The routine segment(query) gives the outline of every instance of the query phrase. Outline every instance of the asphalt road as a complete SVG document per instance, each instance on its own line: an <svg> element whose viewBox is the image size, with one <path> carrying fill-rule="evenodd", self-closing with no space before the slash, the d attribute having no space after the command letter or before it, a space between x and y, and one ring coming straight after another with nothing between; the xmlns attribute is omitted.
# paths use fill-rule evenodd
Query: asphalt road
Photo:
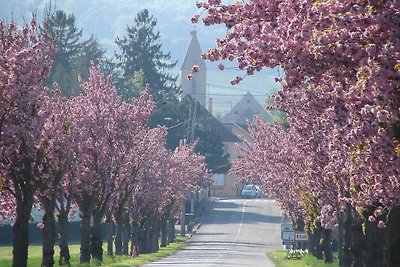
<svg viewBox="0 0 400 267"><path fill-rule="evenodd" d="M281 219L280 210L274 201L269 199L253 199L249 200L239 199L220 199L210 203L211 207L202 218L201 226L190 239L187 247L183 250L172 256L145 266L150 267L169 267L173 266L186 267L203 267L226 266L233 267L238 266L243 267L247 266L256 267L274 267L272 263L266 256L266 252L276 250L282 249L280 234L280 229Z"/></svg>

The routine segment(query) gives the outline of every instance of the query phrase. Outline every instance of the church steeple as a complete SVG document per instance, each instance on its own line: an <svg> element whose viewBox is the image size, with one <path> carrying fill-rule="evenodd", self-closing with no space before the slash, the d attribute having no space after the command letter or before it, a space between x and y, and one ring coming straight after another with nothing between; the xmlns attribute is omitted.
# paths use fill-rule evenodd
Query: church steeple
<svg viewBox="0 0 400 267"><path fill-rule="evenodd" d="M192 38L191 39L184 59L180 70L182 94L183 96L188 94L195 98L203 107L206 107L206 82L207 78L206 73L206 64L201 58L202 53L199 42L197 38L197 33L194 29L191 33ZM187 77L191 70L194 65L199 65L200 69L200 72L194 74L192 80L188 80Z"/></svg>

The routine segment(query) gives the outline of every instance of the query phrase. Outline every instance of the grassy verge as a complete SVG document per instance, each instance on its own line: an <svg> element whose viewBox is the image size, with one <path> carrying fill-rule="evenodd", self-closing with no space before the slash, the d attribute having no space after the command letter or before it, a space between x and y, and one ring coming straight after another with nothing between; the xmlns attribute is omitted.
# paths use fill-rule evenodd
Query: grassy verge
<svg viewBox="0 0 400 267"><path fill-rule="evenodd" d="M128 256L110 256L103 254L103 263L95 262L93 259L90 264L83 265L79 263L79 258L80 244L74 244L70 245L71 263L71 267L82 267L103 266L126 267L130 267L139 266L165 257L174 254L186 245L186 237L177 237L176 242L172 243L168 246L160 249L157 253L149 254L142 254L135 258L132 258ZM41 245L30 245L29 250L28 267L36 267L41 265L42 248ZM0 266L5 267L12 266L12 247L6 246L0 246ZM55 266L58 266L59 254L59 248L55 246Z"/></svg>
<svg viewBox="0 0 400 267"><path fill-rule="evenodd" d="M337 261L334 261L336 262L330 264L326 264L323 260L319 260L314 257L310 255L306 255L301 259L294 259L290 260L286 258L287 254L285 251L277 251L273 252L267 253L268 257L272 260L276 267L337 267L339 266Z"/></svg>

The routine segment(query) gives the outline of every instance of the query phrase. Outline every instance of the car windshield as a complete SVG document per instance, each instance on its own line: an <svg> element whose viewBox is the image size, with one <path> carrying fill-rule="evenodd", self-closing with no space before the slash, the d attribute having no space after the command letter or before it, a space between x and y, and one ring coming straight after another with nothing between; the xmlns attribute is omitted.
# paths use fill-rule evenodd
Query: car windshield
<svg viewBox="0 0 400 267"><path fill-rule="evenodd" d="M246 185L244 188L244 190L254 190L255 189L253 185Z"/></svg>

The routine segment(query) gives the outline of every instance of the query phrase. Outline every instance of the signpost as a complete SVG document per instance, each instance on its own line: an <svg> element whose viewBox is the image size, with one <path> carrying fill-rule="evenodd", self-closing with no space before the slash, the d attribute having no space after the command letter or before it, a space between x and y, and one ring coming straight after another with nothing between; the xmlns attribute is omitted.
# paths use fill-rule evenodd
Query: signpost
<svg viewBox="0 0 400 267"><path fill-rule="evenodd" d="M292 223L285 221L281 224L281 236L282 242L286 249L289 249L293 247L293 245L297 246L300 242L301 247L303 247L304 243L308 242L308 235L306 232L300 231L295 231L294 232Z"/></svg>
<svg viewBox="0 0 400 267"><path fill-rule="evenodd" d="M281 224L281 238L286 249L290 249L293 245L294 239L294 233L292 223L288 222L285 222Z"/></svg>

